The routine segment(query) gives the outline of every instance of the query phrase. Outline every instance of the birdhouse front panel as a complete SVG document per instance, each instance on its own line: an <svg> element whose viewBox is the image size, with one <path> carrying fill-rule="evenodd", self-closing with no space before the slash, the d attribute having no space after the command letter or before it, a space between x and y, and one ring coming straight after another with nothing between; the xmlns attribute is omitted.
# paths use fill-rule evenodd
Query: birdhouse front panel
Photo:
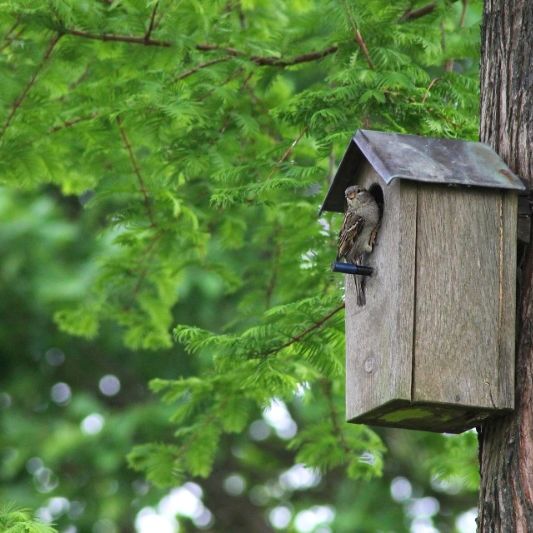
<svg viewBox="0 0 533 533"><path fill-rule="evenodd" d="M346 397L347 418L351 419L363 413L369 412L388 402L400 400L410 401L411 395L413 301L414 293L414 272L412 268L415 248L416 185L396 182L387 187L380 181L379 176L369 163L364 162L356 183L369 191L378 188L383 194L381 223L377 243L367 262L374 270L374 275L365 281L366 304L358 307L354 277L347 274L345 289L346 311ZM406 268L401 268L402 263L410 265Z"/></svg>
<svg viewBox="0 0 533 533"><path fill-rule="evenodd" d="M365 131L360 131L352 140L324 202L323 210L340 211L345 187L355 184L370 192L380 206L382 214L377 240L371 253L363 258L364 265L373 269L372 277L357 280L357 287L364 285L364 300L357 298L355 278L351 273L345 276L346 324L346 408L348 421L377 425L445 432L460 432L479 424L481 420L514 409L515 300L516 262L517 192L523 185L488 146L480 144Z"/></svg>

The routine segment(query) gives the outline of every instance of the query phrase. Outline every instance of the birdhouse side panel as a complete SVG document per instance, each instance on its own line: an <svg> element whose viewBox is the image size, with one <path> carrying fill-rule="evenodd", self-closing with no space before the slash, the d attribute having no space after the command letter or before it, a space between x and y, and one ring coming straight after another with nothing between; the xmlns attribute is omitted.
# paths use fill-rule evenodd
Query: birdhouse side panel
<svg viewBox="0 0 533 533"><path fill-rule="evenodd" d="M518 196L515 191L502 193L502 209L503 229L501 237L502 241L502 248L500 302L500 319L499 356L497 366L498 381L497 386L499 401L502 408L513 409L515 404L515 339L516 331L515 327L516 313L516 278L517 266Z"/></svg>
<svg viewBox="0 0 533 533"><path fill-rule="evenodd" d="M377 240L372 253L364 263L374 268L373 276L367 278L365 287L366 303L363 307L356 304L356 291L353 276L346 275L345 293L346 303L346 400L347 416L349 420L394 400L411 400L412 338L414 299L414 273L416 202L416 186L398 181L387 186L367 162L360 171L356 180L357 184L369 190L378 185L383 193L383 214Z"/></svg>
<svg viewBox="0 0 533 533"><path fill-rule="evenodd" d="M505 277L511 276L505 265L506 255L513 251L506 243L504 218L505 194L495 190L455 188L418 184L417 216L415 324L413 401L434 402L484 408L508 407L508 378L509 368L501 360L502 345L508 351L508 341L501 338L503 322L509 328L508 318L504 318L504 290L509 290L509 280L505 283Z"/></svg>

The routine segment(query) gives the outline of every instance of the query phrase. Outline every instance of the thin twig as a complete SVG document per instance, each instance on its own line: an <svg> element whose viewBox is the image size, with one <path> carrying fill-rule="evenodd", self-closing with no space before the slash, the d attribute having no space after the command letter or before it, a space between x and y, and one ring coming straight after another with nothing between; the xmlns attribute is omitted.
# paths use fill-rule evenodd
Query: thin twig
<svg viewBox="0 0 533 533"><path fill-rule="evenodd" d="M122 42L147 46L169 47L173 45L170 41L158 40L150 38L147 39L145 36L136 36L116 34L106 34L108 33L99 34L71 28L67 28L62 31L66 34L94 40L98 40L106 42Z"/></svg>
<svg viewBox="0 0 533 533"><path fill-rule="evenodd" d="M155 26L155 19L159 4L159 0L154 5L151 15L149 25L144 37L144 41L149 41Z"/></svg>
<svg viewBox="0 0 533 533"><path fill-rule="evenodd" d="M468 5L468 0L461 0L462 4L462 8L459 23L459 29L463 28L465 23L466 13ZM444 68L445 72L453 72L455 60L452 58L450 58L445 61ZM445 32L443 23L441 21L442 42L442 46L444 52L445 50Z"/></svg>
<svg viewBox="0 0 533 533"><path fill-rule="evenodd" d="M277 169L291 154L294 150L296 146L304 136L308 130L308 128L306 125L298 136L290 145L285 151L274 167L266 178L267 181L273 176Z"/></svg>
<svg viewBox="0 0 533 533"><path fill-rule="evenodd" d="M224 86L230 82L237 78L243 73L244 69L245 68L241 67L236 69L228 76L227 76L225 80L217 84L203 95L201 97L198 101L203 101L216 91L218 89ZM251 72L248 77L249 78L254 74Z"/></svg>
<svg viewBox="0 0 533 533"><path fill-rule="evenodd" d="M124 146L128 153L132 168L137 178L140 190L143 196L146 212L152 227L155 227L155 221L148 193L139 165L135 156L130 142L122 123L120 116L116 116L116 120Z"/></svg>
<svg viewBox="0 0 533 533"><path fill-rule="evenodd" d="M223 57L204 62L192 68L186 70L177 75L174 79L177 81L184 79L188 77L201 70L216 64L230 60L233 56L225 56Z"/></svg>
<svg viewBox="0 0 533 533"><path fill-rule="evenodd" d="M432 79L426 90L421 103L424 104L429 96L430 92L434 85L440 81L440 78L438 77L433 79Z"/></svg>
<svg viewBox="0 0 533 533"><path fill-rule="evenodd" d="M332 45L320 51L309 52L289 59L284 59L271 56L251 56L249 59L258 66L267 66L284 67L322 59L323 58L336 52L338 49L338 45Z"/></svg>
<svg viewBox="0 0 533 533"><path fill-rule="evenodd" d="M206 52L217 51L222 51L231 56L236 57L242 57L247 59L259 66L271 66L282 67L289 66L321 59L338 51L338 45L332 45L320 51L315 51L299 55L289 59L285 59L274 56L248 56L245 52L232 47L227 47L214 44L202 43L195 46L197 50Z"/></svg>
<svg viewBox="0 0 533 533"><path fill-rule="evenodd" d="M98 117L99 115L98 113L94 112L88 115L77 117L65 121L61 124L53 127L48 130L48 133L52 134L57 132L71 127L79 123L84 121L91 120Z"/></svg>
<svg viewBox="0 0 533 533"><path fill-rule="evenodd" d="M11 38L11 34L15 31L18 26L20 22L20 19L18 15L11 27L7 30L6 34L3 40L7 40Z"/></svg>
<svg viewBox="0 0 533 533"><path fill-rule="evenodd" d="M17 111L23 103L29 92L34 85L39 74L47 62L61 36L57 34L52 37L44 54L41 60L34 71L30 79L25 86L20 94L15 100L11 106L11 110L6 119L0 131L0 139L2 138L9 127Z"/></svg>
<svg viewBox="0 0 533 533"><path fill-rule="evenodd" d="M131 302L127 308L131 307L143 284L145 280L148 273L151 262L152 256L156 249L156 245L162 237L164 233L160 232L154 235L150 243L146 249L143 257L141 263L142 268L139 273L135 286L133 288L131 295Z"/></svg>
<svg viewBox="0 0 533 533"><path fill-rule="evenodd" d="M266 289L266 307L270 308L273 296L276 286L278 278L279 260L281 253L281 247L277 238L280 232L280 228L278 224L273 227L272 238L272 245L273 251L271 255L271 260L270 275Z"/></svg>
<svg viewBox="0 0 533 533"><path fill-rule="evenodd" d="M199 51L204 51L208 52L215 51L223 51L232 56L244 56L245 53L232 47L227 47L214 44L204 43L200 43L194 47Z"/></svg>
<svg viewBox="0 0 533 533"><path fill-rule="evenodd" d="M24 27L21 27L16 33L15 35L11 36L8 39L6 36L6 39L2 46L0 46L0 51L2 51L8 47L17 39L21 36L25 29Z"/></svg>
<svg viewBox="0 0 533 533"><path fill-rule="evenodd" d="M464 28L466 15L468 4L468 0L462 0L462 8L459 25L460 28Z"/></svg>
<svg viewBox="0 0 533 533"><path fill-rule="evenodd" d="M0 51L2 51L6 48L15 40L21 35L24 30L24 27L19 28L17 32L14 34L20 24L20 17L17 17L13 24L8 30L5 36L2 41L2 45L0 47Z"/></svg>
<svg viewBox="0 0 533 533"><path fill-rule="evenodd" d="M434 11L437 5L436 2L431 2L417 9L410 9L406 11L402 15L399 20L403 22L407 21L411 21L422 17Z"/></svg>
<svg viewBox="0 0 533 533"><path fill-rule="evenodd" d="M355 42L357 43L363 54L368 65L371 69L375 70L375 66L370 56L369 50L363 37L360 31L357 26L356 22L353 17L352 13L349 6L345 0L344 0L344 4L345 10L353 30L354 38Z"/></svg>
<svg viewBox="0 0 533 533"><path fill-rule="evenodd" d="M279 346L258 354L257 357L261 357L263 358L278 352L297 342L301 340L310 333L315 330L320 328L326 322L345 307L344 301L343 303L335 308L326 315L298 334L289 338L289 340Z"/></svg>
<svg viewBox="0 0 533 533"><path fill-rule="evenodd" d="M358 29L355 30L355 34L354 36L357 43L360 47L367 62L367 63L371 69L375 69L375 66L370 56L365 40L364 40L362 35Z"/></svg>

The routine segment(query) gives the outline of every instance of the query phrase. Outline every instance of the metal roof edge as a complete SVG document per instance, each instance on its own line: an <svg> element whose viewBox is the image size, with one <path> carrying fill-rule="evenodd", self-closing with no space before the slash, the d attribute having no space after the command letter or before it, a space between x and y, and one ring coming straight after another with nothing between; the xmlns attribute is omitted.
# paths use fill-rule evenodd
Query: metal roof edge
<svg viewBox="0 0 533 533"><path fill-rule="evenodd" d="M478 141L469 141L458 139L446 139L391 132L385 132L374 130L358 129L351 138L331 183L319 212L319 216L325 211L344 212L344 192L347 187L356 183L356 176L363 160L367 161L387 185L397 179L451 186L490 188L518 192L529 190L528 186L508 166L494 149L486 143Z"/></svg>

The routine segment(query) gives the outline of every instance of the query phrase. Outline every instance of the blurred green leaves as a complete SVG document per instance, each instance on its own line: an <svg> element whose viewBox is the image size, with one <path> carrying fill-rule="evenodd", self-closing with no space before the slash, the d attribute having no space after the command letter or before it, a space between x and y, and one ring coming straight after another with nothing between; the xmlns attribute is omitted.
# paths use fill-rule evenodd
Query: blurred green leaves
<svg viewBox="0 0 533 533"><path fill-rule="evenodd" d="M70 508L53 517L63 527L91 528L100 520L110 520L119 528L131 531L134 514L158 503L162 490L198 476L221 529L231 503L221 488L225 477L239 471L250 485L249 497L237 501L264 523L268 508L289 504L294 516L312 503L329 499L337 510L336 531L350 531L349 524L366 524L347 495L375 476L385 476L365 493L369 520L390 499L389 484L402 465L420 492L447 495L444 485L432 487L430 469L442 481L463 479L459 492L476 486L475 436L389 439L387 434L343 422L344 340L341 280L328 273L340 220L331 214L317 219L318 208L350 135L359 127L435 136L476 138L478 125L478 29L481 1L470 1L463 17L462 3L439 0L426 16L406 21L403 14L425 2L367 0L210 2L45 0L41 2L0 1L0 132L0 250L0 309L8 318L0 328L0 347L5 365L2 384L6 465L1 476L19 502L46 510L51 497L67 497ZM279 479L296 462L321 470L322 482L300 498L281 489ZM273 400L282 402L294 425L286 435L264 422ZM117 396L106 396L97 384L104 374L116 376L122 386ZM400 530L397 507L372 530ZM409 447L416 444L432 456L421 466ZM61 383L71 392L64 402L55 401L52 390ZM39 468L55 479L55 485L39 483ZM61 362L50 355L51 348L63 352ZM452 512L440 516L450 528Z"/></svg>

